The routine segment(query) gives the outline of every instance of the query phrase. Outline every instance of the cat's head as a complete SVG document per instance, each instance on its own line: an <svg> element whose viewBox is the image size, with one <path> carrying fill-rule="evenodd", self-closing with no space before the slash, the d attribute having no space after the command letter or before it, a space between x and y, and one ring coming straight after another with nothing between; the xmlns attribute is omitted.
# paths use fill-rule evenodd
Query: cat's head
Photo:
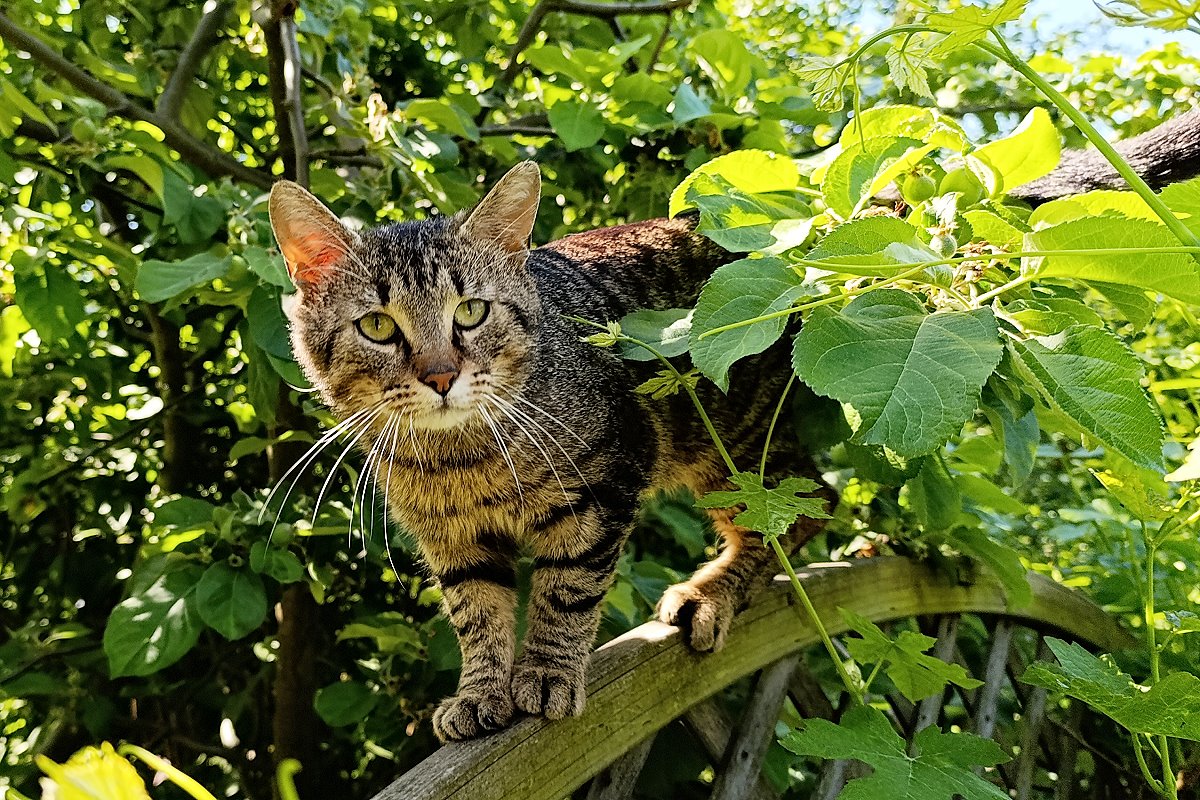
<svg viewBox="0 0 1200 800"><path fill-rule="evenodd" d="M292 182L275 183L269 200L272 227L298 292L286 305L295 355L325 402L341 417L378 405L420 430L457 428L492 411L485 397L490 393L506 399L519 392L528 375L541 309L534 283L526 267L528 245L540 197L540 175L534 162L523 162L509 171L474 209L446 218L387 225L361 232L351 231L313 195Z"/></svg>

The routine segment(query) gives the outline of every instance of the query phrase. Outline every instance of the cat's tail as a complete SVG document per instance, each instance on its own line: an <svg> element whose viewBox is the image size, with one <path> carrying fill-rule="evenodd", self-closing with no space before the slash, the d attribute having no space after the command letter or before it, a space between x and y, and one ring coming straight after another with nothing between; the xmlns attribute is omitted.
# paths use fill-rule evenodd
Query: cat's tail
<svg viewBox="0 0 1200 800"><path fill-rule="evenodd" d="M1200 108L1191 110L1144 133L1114 144L1115 149L1151 187L1157 190L1167 185L1200 175ZM1100 189L1128 189L1126 182L1096 149L1089 149L1065 151L1058 167L1044 177L1013 190L1010 196L1036 205L1069 195Z"/></svg>

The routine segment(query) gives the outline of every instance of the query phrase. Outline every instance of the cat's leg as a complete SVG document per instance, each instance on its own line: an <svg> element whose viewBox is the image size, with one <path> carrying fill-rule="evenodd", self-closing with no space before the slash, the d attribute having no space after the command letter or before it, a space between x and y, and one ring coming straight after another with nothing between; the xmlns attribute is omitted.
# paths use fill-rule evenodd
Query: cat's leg
<svg viewBox="0 0 1200 800"><path fill-rule="evenodd" d="M482 535L474 539L433 546L423 543L422 551L442 589L445 611L456 633L462 655L462 667L457 694L442 701L433 716L434 731L441 741L472 738L507 726L514 714L510 686L515 647L515 617L516 599L514 566L515 546L508 537Z"/></svg>
<svg viewBox="0 0 1200 800"><path fill-rule="evenodd" d="M584 496L570 506L552 511L549 518L530 533L535 553L533 580L527 613L528 622L521 655L513 671L512 692L515 705L523 711L553 719L581 714L585 701L586 668L600 621L603 601L613 582L616 565L632 525L636 496L634 489L628 493L628 501L602 510L583 489Z"/></svg>
<svg viewBox="0 0 1200 800"><path fill-rule="evenodd" d="M715 651L722 647L734 615L746 606L755 593L765 587L780 568L773 550L764 543L761 535L734 523L733 518L741 509L708 509L707 513L724 544L717 558L698 569L688 581L669 587L659 602L657 615L661 621L682 628L690 646L699 651ZM789 555L817 534L824 526L825 520L801 518L780 541ZM834 493L823 486L816 494L832 502L836 500ZM708 491L736 488L726 484L711 487Z"/></svg>

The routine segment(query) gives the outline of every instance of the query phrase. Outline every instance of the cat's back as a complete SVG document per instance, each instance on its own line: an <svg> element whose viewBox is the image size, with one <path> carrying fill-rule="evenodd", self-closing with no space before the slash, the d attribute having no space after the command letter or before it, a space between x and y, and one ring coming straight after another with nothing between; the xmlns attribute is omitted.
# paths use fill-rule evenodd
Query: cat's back
<svg viewBox="0 0 1200 800"><path fill-rule="evenodd" d="M635 309L685 307L693 305L703 284L716 268L736 257L695 232L695 216L685 215L673 219L659 218L574 234L532 250L529 265L544 303L558 313L578 315L597 320L617 319Z"/></svg>

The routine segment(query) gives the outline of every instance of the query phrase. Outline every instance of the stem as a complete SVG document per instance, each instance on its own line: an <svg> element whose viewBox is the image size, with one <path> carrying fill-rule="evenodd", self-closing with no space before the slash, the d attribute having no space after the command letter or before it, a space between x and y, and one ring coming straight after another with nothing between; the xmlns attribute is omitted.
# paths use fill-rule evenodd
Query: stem
<svg viewBox="0 0 1200 800"><path fill-rule="evenodd" d="M180 787L183 791L196 800L217 800L214 796L199 783L162 758L138 746L129 744L123 744L117 749L121 755L132 756L141 760L153 769L166 775L171 782Z"/></svg>
<svg viewBox="0 0 1200 800"><path fill-rule="evenodd" d="M1005 62L1023 76L1061 110L1092 143L1126 181L1132 190L1139 195L1183 245L1200 246L1200 240L1169 208L1079 110L1036 71L1014 53L1000 35L994 31L999 47L986 42L975 42L976 46Z"/></svg>
<svg viewBox="0 0 1200 800"><path fill-rule="evenodd" d="M865 705L864 687L856 683L846 668L815 608L791 565L786 553L776 538L771 538L770 544L783 568L788 576L794 591L799 598L834 663L836 669L847 691L858 705Z"/></svg>
<svg viewBox="0 0 1200 800"><path fill-rule="evenodd" d="M1133 733L1131 736L1134 746L1135 754L1138 764L1146 781L1157 794L1165 795L1162 785L1153 775L1146 761L1139 734Z"/></svg>
<svg viewBox="0 0 1200 800"><path fill-rule="evenodd" d="M863 694L866 696L873 681L885 663L885 659L881 658L875 665L863 686Z"/></svg>
<svg viewBox="0 0 1200 800"><path fill-rule="evenodd" d="M1035 276L1031 274L1020 276L1019 277L985 293L975 298L975 303L976 307L981 307L990 299L1034 280Z"/></svg>
<svg viewBox="0 0 1200 800"><path fill-rule="evenodd" d="M295 784L294 775L302 770L301 764L297 759L286 758L279 763L276 769L276 787L281 800L301 800Z"/></svg>
<svg viewBox="0 0 1200 800"><path fill-rule="evenodd" d="M1145 620L1147 635L1147 644L1150 660L1151 686L1158 684L1161 679L1160 654L1157 644L1156 628L1154 620L1156 611L1155 592L1155 566L1158 538L1147 535L1145 523L1143 519L1139 524L1146 550L1147 570L1146 579ZM1167 736L1159 735L1157 748L1162 770L1162 794L1173 800L1177 797L1176 781L1170 758L1170 743Z"/></svg>
<svg viewBox="0 0 1200 800"><path fill-rule="evenodd" d="M796 378L795 372L789 376L788 381L780 397L769 425L761 456L759 473L760 477L765 477L768 454L770 445L775 427L786 399Z"/></svg>

